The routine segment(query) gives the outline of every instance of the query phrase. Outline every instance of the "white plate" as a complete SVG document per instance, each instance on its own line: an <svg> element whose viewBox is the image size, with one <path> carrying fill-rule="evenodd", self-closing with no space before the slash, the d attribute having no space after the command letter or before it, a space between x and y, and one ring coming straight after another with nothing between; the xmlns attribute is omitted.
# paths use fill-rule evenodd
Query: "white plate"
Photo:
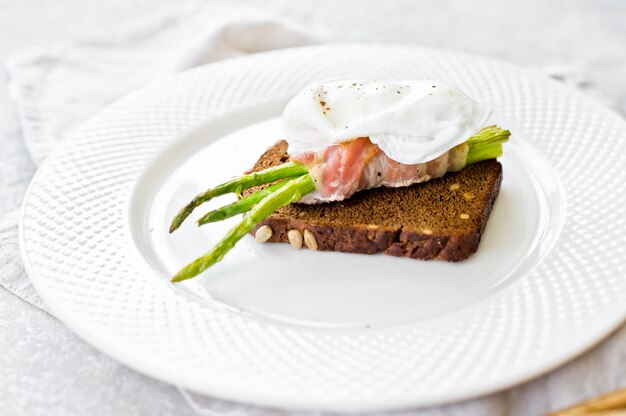
<svg viewBox="0 0 626 416"><path fill-rule="evenodd" d="M344 411L378 410L445 403L502 389L547 371L595 344L621 322L626 314L625 235L624 158L620 148L626 139L626 123L615 114L539 74L504 63L468 55L406 46L372 45L336 45L277 51L209 65L171 78L122 99L83 125L39 170L25 199L21 227L22 250L29 274L46 302L66 324L95 346L141 372L188 389L226 399L274 407ZM433 78L455 82L475 98L494 107L497 122L515 133L505 149L503 184L479 250L470 260L455 264L291 249L288 245L260 245L246 237L224 261L199 278L174 287L167 278L214 243L235 220L198 229L187 223L171 237L165 230L174 212L196 192L250 167L261 152L280 137L278 118L286 99L309 81L332 78Z"/></svg>

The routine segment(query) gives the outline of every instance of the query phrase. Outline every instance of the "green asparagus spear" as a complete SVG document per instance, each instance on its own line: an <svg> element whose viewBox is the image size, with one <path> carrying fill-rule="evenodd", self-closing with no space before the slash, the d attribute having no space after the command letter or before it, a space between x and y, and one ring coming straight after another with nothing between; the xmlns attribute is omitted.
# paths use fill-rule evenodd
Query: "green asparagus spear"
<svg viewBox="0 0 626 416"><path fill-rule="evenodd" d="M299 200L303 196L316 189L306 167L296 162L290 162L280 166L237 178L200 194L189 204L181 210L172 223L170 232L174 231L197 206L217 196L232 192L239 192L248 188L282 179L287 179L222 208L210 212L198 221L199 225L222 220L250 210L249 214L214 247L210 251L181 270L171 280L177 282L194 277L221 260L224 256L244 235L248 233L261 221L280 207ZM466 141L469 146L466 165L489 159L498 158L502 153L502 144L509 140L510 132L495 126L487 126Z"/></svg>
<svg viewBox="0 0 626 416"><path fill-rule="evenodd" d="M181 270L172 278L172 282L179 282L194 277L221 260L228 251L244 236L248 233L260 222L280 207L299 200L305 195L311 192L315 189L314 183L312 179L309 175L303 175L297 178L289 180L286 184L260 201L239 224L229 231L223 239L208 252L185 267Z"/></svg>
<svg viewBox="0 0 626 416"><path fill-rule="evenodd" d="M476 134L467 140L469 147L466 161L466 165L489 159L493 159L502 155L502 144L508 141L511 131L502 129L494 125L481 129L477 134Z"/></svg>
<svg viewBox="0 0 626 416"><path fill-rule="evenodd" d="M510 135L510 131L501 128L495 125L491 125L481 129L481 130L467 140L468 145L483 143L506 142Z"/></svg>
<svg viewBox="0 0 626 416"><path fill-rule="evenodd" d="M171 233L180 227L182 223L192 212L197 207L215 197L230 193L238 193L245 189L256 186L277 181L278 180L300 176L308 173L307 167L297 162L288 162L278 166L261 171L235 178L231 180L206 191L198 195L187 205L181 209L172 221L169 232Z"/></svg>
<svg viewBox="0 0 626 416"><path fill-rule="evenodd" d="M248 211L268 195L274 192L286 184L288 181L282 181L268 187L230 204L215 210L209 212L198 220L198 226L223 220Z"/></svg>

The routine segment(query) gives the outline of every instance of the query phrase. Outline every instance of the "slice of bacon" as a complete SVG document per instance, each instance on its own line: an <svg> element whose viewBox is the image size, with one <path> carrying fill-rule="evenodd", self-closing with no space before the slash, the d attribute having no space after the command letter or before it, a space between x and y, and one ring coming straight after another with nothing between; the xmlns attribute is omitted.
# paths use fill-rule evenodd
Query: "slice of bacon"
<svg viewBox="0 0 626 416"><path fill-rule="evenodd" d="M433 160L426 163L408 165L399 163L391 159L366 137L363 137L328 147L319 152L308 152L291 156L291 160L298 161L307 167L316 185L316 190L302 198L299 203L311 204L343 200L362 190L383 186L390 187L401 187L443 176L446 172L457 171L464 168L468 150L468 145L464 143L455 147Z"/></svg>

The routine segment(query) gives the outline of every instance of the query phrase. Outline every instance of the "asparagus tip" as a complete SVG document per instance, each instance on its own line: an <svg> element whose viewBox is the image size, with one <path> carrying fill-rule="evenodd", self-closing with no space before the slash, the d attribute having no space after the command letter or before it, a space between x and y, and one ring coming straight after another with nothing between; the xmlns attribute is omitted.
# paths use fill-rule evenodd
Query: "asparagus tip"
<svg viewBox="0 0 626 416"><path fill-rule="evenodd" d="M185 280L189 278L190 277L180 276L177 273L171 280L172 283L177 283Z"/></svg>
<svg viewBox="0 0 626 416"><path fill-rule="evenodd" d="M182 223L182 221L178 220L178 216L176 216L173 220L169 228L169 232L170 234L177 230L180 226Z"/></svg>

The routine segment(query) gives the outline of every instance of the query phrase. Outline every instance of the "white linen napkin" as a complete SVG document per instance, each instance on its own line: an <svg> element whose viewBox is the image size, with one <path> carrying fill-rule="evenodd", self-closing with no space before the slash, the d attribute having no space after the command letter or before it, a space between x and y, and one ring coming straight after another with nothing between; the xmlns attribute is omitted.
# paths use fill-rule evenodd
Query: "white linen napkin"
<svg viewBox="0 0 626 416"><path fill-rule="evenodd" d="M15 56L7 62L11 96L17 105L26 146L35 163L39 164L53 147L89 116L124 94L162 76L205 63L242 54L313 43L328 38L325 28L299 28L284 18L251 8L206 5L190 7L143 19L138 18L133 27L125 31L72 44L36 49ZM462 403L416 411L401 412L397 415L472 415L495 414L530 415L565 406L574 402L626 384L626 358L622 346L626 345L626 329L622 328L614 337L591 353L555 372L509 391ZM45 305L34 291L21 265L17 245L17 212L12 212L0 220L0 283L27 301L44 309ZM285 416L288 412L252 407L223 401L182 391L183 395L199 414L214 415ZM546 69L549 75L589 90L589 86L581 72L569 67Z"/></svg>
<svg viewBox="0 0 626 416"><path fill-rule="evenodd" d="M311 28L306 32L284 18L251 8L211 5L189 7L145 20L138 19L135 26L124 32L112 34L104 38L89 39L77 44L61 45L24 52L8 60L7 69L10 79L10 93L18 108L26 144L36 164L40 163L54 145L68 135L77 125L115 99L151 81L172 73L213 61L244 54L316 43L325 29Z"/></svg>

